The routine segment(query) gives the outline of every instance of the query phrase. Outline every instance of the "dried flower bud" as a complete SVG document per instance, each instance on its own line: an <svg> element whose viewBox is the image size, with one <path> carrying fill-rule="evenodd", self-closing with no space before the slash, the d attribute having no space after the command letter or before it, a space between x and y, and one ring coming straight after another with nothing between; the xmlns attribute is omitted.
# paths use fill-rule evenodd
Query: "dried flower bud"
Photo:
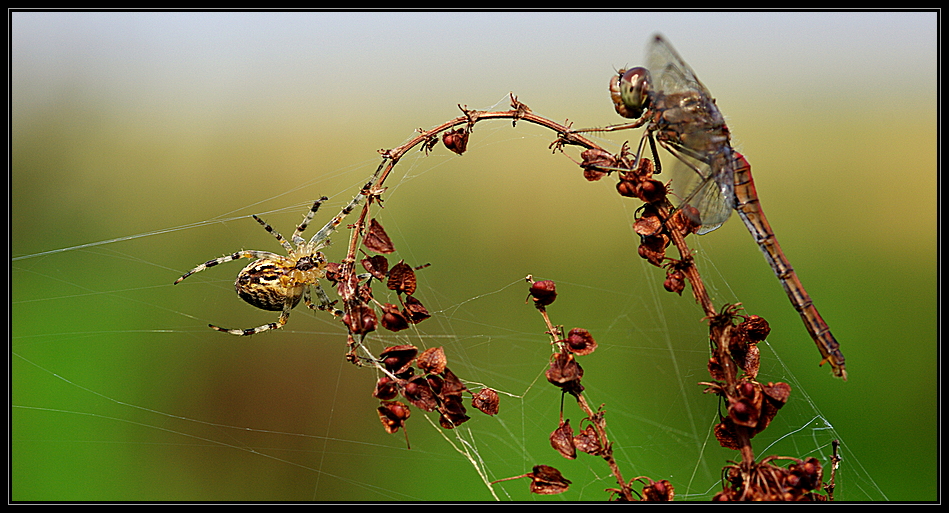
<svg viewBox="0 0 949 513"><path fill-rule="evenodd" d="M440 414L439 424L445 429L453 429L471 418L466 415L466 409L463 404L460 394L442 398L442 405L438 410Z"/></svg>
<svg viewBox="0 0 949 513"><path fill-rule="evenodd" d="M466 150L469 134L468 130L464 128L458 128L458 129L446 132L443 135L443 142L447 148L458 155L462 155Z"/></svg>
<svg viewBox="0 0 949 513"><path fill-rule="evenodd" d="M372 251L385 254L391 253L395 251L393 244L380 223L374 217L370 221L368 229L363 242L366 247Z"/></svg>
<svg viewBox="0 0 949 513"><path fill-rule="evenodd" d="M580 164L583 169L584 178L590 181L596 181L609 174L613 168L617 166L617 161L615 157L607 151L599 149L588 149L581 153L582 163Z"/></svg>
<svg viewBox="0 0 949 513"><path fill-rule="evenodd" d="M580 328L575 328L570 330L566 341L567 349L571 352L577 355L587 355L595 351L597 344L593 338L587 330Z"/></svg>
<svg viewBox="0 0 949 513"><path fill-rule="evenodd" d="M458 377L446 367L441 374L442 379L442 385L439 394L441 397L456 396L460 397L463 392L467 390L467 389Z"/></svg>
<svg viewBox="0 0 949 513"><path fill-rule="evenodd" d="M335 284L339 278L339 272L341 265L335 262L330 262L326 264L325 273L325 279L330 282Z"/></svg>
<svg viewBox="0 0 949 513"><path fill-rule="evenodd" d="M746 397L730 403L728 410L729 416L737 425L754 428L758 423L758 410L752 402Z"/></svg>
<svg viewBox="0 0 949 513"><path fill-rule="evenodd" d="M669 245L670 239L664 234L660 234L653 236L643 237L638 250L640 256L648 261L657 267L661 266L665 256L665 248Z"/></svg>
<svg viewBox="0 0 949 513"><path fill-rule="evenodd" d="M656 215L646 215L644 214L637 219L633 225L634 232L643 237L657 236L663 227L661 219Z"/></svg>
<svg viewBox="0 0 949 513"><path fill-rule="evenodd" d="M641 188L639 182L625 179L620 179L617 183L616 188L618 193L622 196L626 197L641 198Z"/></svg>
<svg viewBox="0 0 949 513"><path fill-rule="evenodd" d="M496 415L499 410L499 396L497 392L489 388L484 388L473 394L471 406L477 409L488 415Z"/></svg>
<svg viewBox="0 0 949 513"><path fill-rule="evenodd" d="M533 282L530 288L529 297L531 297L538 308L550 305L556 298L555 282L550 280L543 280L541 281Z"/></svg>
<svg viewBox="0 0 949 513"><path fill-rule="evenodd" d="M732 417L726 417L723 421L715 426L714 431L716 438L722 447L727 449L738 450L740 449L740 444L736 433L735 432L735 426L731 418Z"/></svg>
<svg viewBox="0 0 949 513"><path fill-rule="evenodd" d="M725 373L723 368L717 357L712 356L714 357L710 357L708 364L708 369L709 373L714 380L725 380Z"/></svg>

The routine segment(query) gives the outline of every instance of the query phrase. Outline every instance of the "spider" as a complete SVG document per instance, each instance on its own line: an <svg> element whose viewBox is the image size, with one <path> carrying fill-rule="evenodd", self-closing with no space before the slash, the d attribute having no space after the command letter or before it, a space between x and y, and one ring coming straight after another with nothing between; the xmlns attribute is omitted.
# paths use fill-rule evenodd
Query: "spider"
<svg viewBox="0 0 949 513"><path fill-rule="evenodd" d="M316 201L305 215L301 224L297 226L290 243L267 223L254 214L253 218L268 232L272 234L287 252L287 256L256 250L244 250L209 261L197 266L176 280L175 285L195 273L220 264L243 258L256 258L238 274L235 284L236 293L247 303L264 310L281 312L278 321L247 329L228 329L209 324L212 329L240 336L252 335L274 329L282 328L288 320L291 311L302 299L310 309L328 311L336 316L343 315L342 311L335 308L317 280L325 277L327 262L319 250L329 245L329 236L341 222L367 195L359 194L307 242L301 235L321 205L327 198L323 197ZM320 304L315 306L310 299L310 286L315 288Z"/></svg>

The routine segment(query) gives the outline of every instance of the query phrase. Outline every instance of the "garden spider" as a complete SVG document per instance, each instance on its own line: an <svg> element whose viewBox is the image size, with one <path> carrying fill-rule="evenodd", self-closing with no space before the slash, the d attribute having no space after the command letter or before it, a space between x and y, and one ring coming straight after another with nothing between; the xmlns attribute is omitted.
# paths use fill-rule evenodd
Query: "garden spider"
<svg viewBox="0 0 949 513"><path fill-rule="evenodd" d="M327 198L323 197L315 202L291 237L292 244L267 223L254 214L253 218L275 237L287 252L287 256L256 250L244 250L209 261L196 267L176 280L175 285L195 273L220 264L243 258L257 259L248 265L239 273L235 283L236 292L246 302L258 308L269 311L282 311L278 321L248 329L228 329L209 324L210 328L235 335L245 336L283 327L286 323L293 308L303 299L308 307L331 312L338 317L344 313L335 308L317 281L325 277L327 263L320 250L329 244L329 236L349 213L365 198L366 194L359 194L307 242L301 235L321 205ZM314 305L310 299L310 286L315 288L320 301L320 305Z"/></svg>

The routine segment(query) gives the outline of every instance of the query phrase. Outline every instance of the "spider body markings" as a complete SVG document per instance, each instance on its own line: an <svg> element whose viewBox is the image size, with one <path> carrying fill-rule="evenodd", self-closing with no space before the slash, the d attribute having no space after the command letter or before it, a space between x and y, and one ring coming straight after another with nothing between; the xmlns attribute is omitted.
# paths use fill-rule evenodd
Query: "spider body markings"
<svg viewBox="0 0 949 513"><path fill-rule="evenodd" d="M175 284L196 273L223 263L244 258L255 259L238 274L235 284L236 293L246 302L262 310L282 312L278 321L247 329L228 329L209 324L212 329L240 336L245 336L283 327L288 320L291 311L302 299L310 309L329 311L338 317L344 313L335 308L318 281L325 277L327 262L320 250L329 244L329 236L341 222L344 217L354 209L366 195L359 194L347 206L308 241L301 236L321 205L327 198L323 197L316 201L309 210L289 241L256 215L252 217L275 237L287 252L286 256L266 251L244 250L212 260L199 265L176 280ZM315 288L320 304L314 305L310 298L310 288Z"/></svg>

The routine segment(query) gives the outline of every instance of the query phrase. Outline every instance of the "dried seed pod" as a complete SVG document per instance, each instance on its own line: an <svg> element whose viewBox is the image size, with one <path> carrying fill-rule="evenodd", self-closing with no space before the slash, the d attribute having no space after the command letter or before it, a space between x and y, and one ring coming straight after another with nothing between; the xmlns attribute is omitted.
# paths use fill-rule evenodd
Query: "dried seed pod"
<svg viewBox="0 0 949 513"><path fill-rule="evenodd" d="M363 335L370 332L374 331L376 328L377 317L373 309L364 303L360 303L352 308L344 315L342 321L347 326L351 333Z"/></svg>
<svg viewBox="0 0 949 513"><path fill-rule="evenodd" d="M408 406L398 401L382 401L377 409L380 419L388 433L392 434L396 432L405 425L405 420L409 418L411 413Z"/></svg>
<svg viewBox="0 0 949 513"><path fill-rule="evenodd" d="M386 369L390 372L397 375L407 371L418 352L417 348L412 345L401 345L389 347L383 350L379 357Z"/></svg>
<svg viewBox="0 0 949 513"><path fill-rule="evenodd" d="M444 133L442 138L443 142L447 148L458 155L462 155L466 150L469 135L469 131L465 128L458 128Z"/></svg>
<svg viewBox="0 0 949 513"><path fill-rule="evenodd" d="M396 305L385 303L383 306L383 315L381 321L382 326L389 331L397 332L408 328L409 322Z"/></svg>
<svg viewBox="0 0 949 513"><path fill-rule="evenodd" d="M561 388L564 392L576 395L583 391L584 387L580 383L583 374L583 370L575 360L573 355L567 351L563 351L552 356L549 368L545 373L547 380L552 384Z"/></svg>
<svg viewBox="0 0 949 513"><path fill-rule="evenodd" d="M770 327L768 322L763 318L756 315L751 315L739 324L739 328L747 334L749 341L755 343L765 340L770 333Z"/></svg>
<svg viewBox="0 0 949 513"><path fill-rule="evenodd" d="M538 308L550 305L556 298L557 293L556 292L555 282L550 280L543 280L541 281L533 282L530 287L529 297L531 297Z"/></svg>
<svg viewBox="0 0 949 513"><path fill-rule="evenodd" d="M430 317L431 316L427 310L421 302L413 296L407 295L404 302L405 307L403 314L411 323L416 324Z"/></svg>
<svg viewBox="0 0 949 513"><path fill-rule="evenodd" d="M462 402L461 396L450 396L444 401L442 406L439 410L440 416L439 422L442 427L446 429L453 429L471 418L466 415L466 410Z"/></svg>
<svg viewBox="0 0 949 513"><path fill-rule="evenodd" d="M383 400L391 400L398 396L398 383L386 375L383 375L377 382L375 389L373 393L373 397Z"/></svg>
<svg viewBox="0 0 949 513"><path fill-rule="evenodd" d="M372 251L385 254L391 253L395 251L393 244L380 223L374 218L370 219L368 229L363 242L366 247Z"/></svg>
<svg viewBox="0 0 949 513"><path fill-rule="evenodd" d="M416 287L416 279L414 271L411 266L404 263L404 261L401 261L390 269L387 284L387 288L395 291L399 293L405 293L409 295L414 294Z"/></svg>
<svg viewBox="0 0 949 513"><path fill-rule="evenodd" d="M593 425L591 424L573 438L573 442L576 449L588 454L595 455L599 455L601 451L599 440L599 436Z"/></svg>
<svg viewBox="0 0 949 513"><path fill-rule="evenodd" d="M362 266L374 277L379 280L384 279L388 273L388 262L384 255L376 255L362 260L361 261Z"/></svg>
<svg viewBox="0 0 949 513"><path fill-rule="evenodd" d="M473 395L471 406L489 415L496 415L499 411L499 396L497 392L489 388L483 388Z"/></svg>
<svg viewBox="0 0 949 513"><path fill-rule="evenodd" d="M649 483L643 489L642 493L643 497L643 501L660 502L665 502L672 501L674 497L674 489L667 479L656 482L649 479Z"/></svg>
<svg viewBox="0 0 949 513"><path fill-rule="evenodd" d="M587 355L595 351L597 344L590 333L586 330L581 328L574 328L569 331L566 341L567 350L577 355Z"/></svg>
<svg viewBox="0 0 949 513"><path fill-rule="evenodd" d="M417 358L417 364L420 370L426 373L433 374L439 374L444 371L447 363L447 359L444 352L443 347L434 347L426 350L420 355Z"/></svg>
<svg viewBox="0 0 949 513"><path fill-rule="evenodd" d="M440 376L443 377L442 388L439 394L441 397L456 396L460 397L463 392L467 390L467 389L460 379L451 371L446 367Z"/></svg>
<svg viewBox="0 0 949 513"><path fill-rule="evenodd" d="M667 291L681 295L685 287L685 274L680 270L676 269L669 273L667 275L663 285Z"/></svg>
<svg viewBox="0 0 949 513"><path fill-rule="evenodd" d="M574 434L568 420L562 421L558 428L553 431L549 437L550 443L553 448L564 457L568 459L576 459L576 448L574 444Z"/></svg>
<svg viewBox="0 0 949 513"><path fill-rule="evenodd" d="M564 477L556 468L544 465L538 465L533 467L533 471L529 475L532 480L530 488L531 493L546 495L558 494L565 492L572 483Z"/></svg>
<svg viewBox="0 0 949 513"><path fill-rule="evenodd" d="M437 397L429 385L428 381L423 376L419 376L403 384L402 391L402 395L413 405L425 411L435 411L439 406Z"/></svg>

